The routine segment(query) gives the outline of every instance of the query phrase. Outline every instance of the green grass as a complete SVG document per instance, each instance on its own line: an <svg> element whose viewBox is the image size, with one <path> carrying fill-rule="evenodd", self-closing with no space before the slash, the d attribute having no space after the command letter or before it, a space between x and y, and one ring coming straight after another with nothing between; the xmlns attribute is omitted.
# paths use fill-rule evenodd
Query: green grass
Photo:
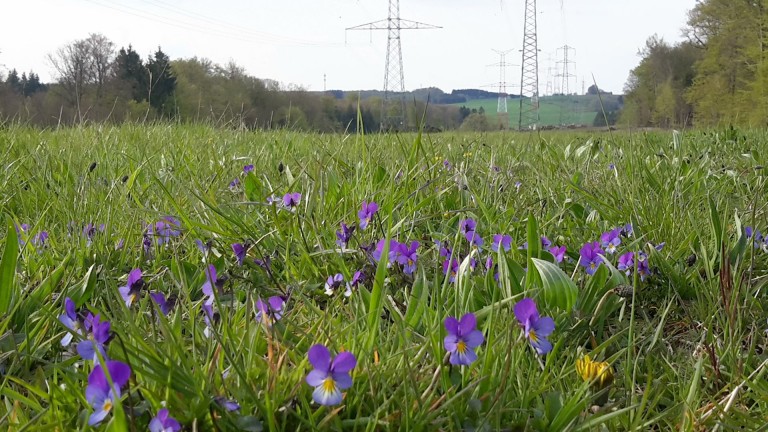
<svg viewBox="0 0 768 432"><path fill-rule="evenodd" d="M596 95L583 95L581 96L546 96L540 98L540 125L544 127L548 126L579 125L592 126L596 116L600 111L595 109L601 105ZM460 106L465 106L471 109L483 108L486 114L492 118L492 123L496 125L497 119L498 98L494 98L473 100L455 105ZM507 107L511 128L516 129L519 121L520 99L507 99ZM611 95L605 95L604 98L616 98Z"/></svg>
<svg viewBox="0 0 768 432"><path fill-rule="evenodd" d="M9 227L0 247L0 423L10 430L86 430L91 409L83 393L93 365L59 342L68 332L58 319L66 297L112 322L107 357L128 363L133 374L117 409L97 429L142 430L163 406L189 430L460 430L685 430L754 428L768 421L766 354L768 255L743 236L744 225L766 230L766 131L695 131L684 136L667 133L520 133L350 136L219 130L201 126L124 125L41 131L11 125L0 131L0 160L7 174L0 179L0 207ZM339 407L322 407L312 402L307 351L315 343L326 344L334 354L346 349L357 357L352 383ZM653 275L644 280L616 271L617 253L591 277L577 264L580 246L625 223L633 223L634 235L623 239L618 252L646 251ZM475 312L485 339L472 366L451 366L443 346L445 317ZM553 352L539 357L525 339L511 308L524 297L535 297L542 315L554 317ZM416 272L406 275L399 266L373 262L359 247L385 238L420 242ZM610 363L615 378L603 397L574 371L583 354ZM211 263L226 280L213 305L220 317L207 332L202 313L204 270ZM182 233L165 245L143 249L144 226L168 215L181 219ZM339 223L356 224L361 201L376 201L381 207L368 230L358 230L343 251L335 244ZM283 318L270 328L255 320L255 300L276 295L288 298ZM323 293L326 277L340 272L348 280L361 268L369 279L349 297ZM480 262L473 271L465 258L453 284L443 272L436 240L450 243L457 258L473 256ZM127 308L117 291L132 268L142 268L147 286L138 302ZM457 229L462 219L473 218L486 245L474 252ZM265 203L266 197L301 191L301 203L294 212ZM541 234L567 249L568 259L559 265L537 244ZM177 296L176 306L166 318L153 303L146 290ZM492 234L511 234L514 244L508 253L489 252ZM239 267L229 245L236 242L251 244L244 264ZM214 401L217 396L238 401L240 412L226 412ZM89 244L81 231L86 223L105 224ZM51 236L45 248L36 248L29 237L45 229ZM19 249L13 224L30 224ZM498 282L483 267L488 256L498 264ZM613 294L618 285L634 287L630 300ZM204 255L193 240L211 241L212 249ZM253 262L271 256L270 273ZM242 167L254 163L255 173L243 176ZM238 176L242 185L233 191L227 185ZM648 245L667 242L660 252Z"/></svg>

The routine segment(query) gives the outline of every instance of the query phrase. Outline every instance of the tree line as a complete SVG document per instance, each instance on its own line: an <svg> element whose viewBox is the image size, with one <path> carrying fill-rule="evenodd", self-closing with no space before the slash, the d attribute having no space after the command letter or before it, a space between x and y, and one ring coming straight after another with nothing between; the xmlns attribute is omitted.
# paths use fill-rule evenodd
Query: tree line
<svg viewBox="0 0 768 432"><path fill-rule="evenodd" d="M0 121L17 121L40 126L70 125L91 122L157 121L206 122L221 126L244 128L288 128L329 132L357 132L360 127L367 132L376 132L380 126L382 102L380 97L359 98L355 93L323 92L310 92L298 86L287 86L273 80L253 77L233 61L221 66L203 58L171 59L160 47L145 59L130 46L118 48L102 34L90 34L87 38L68 43L46 57L55 72L55 82L41 83L38 75L31 71L20 74L13 68L5 77L0 77ZM423 120L432 129L456 129L464 118L456 106L437 105L414 99L407 103L408 124L417 125Z"/></svg>
<svg viewBox="0 0 768 432"><path fill-rule="evenodd" d="M671 44L655 36L650 38L640 52L641 62L631 73L625 88L625 108L620 119L623 123L640 126L679 127L694 125L703 126L726 124L739 124L764 127L768 122L768 0L700 0L689 13L683 42Z"/></svg>

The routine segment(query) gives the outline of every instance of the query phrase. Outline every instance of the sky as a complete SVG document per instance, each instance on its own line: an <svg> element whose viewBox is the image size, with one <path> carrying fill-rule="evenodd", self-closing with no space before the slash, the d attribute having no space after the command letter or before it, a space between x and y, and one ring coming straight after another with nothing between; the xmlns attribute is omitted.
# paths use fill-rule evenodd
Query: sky
<svg viewBox="0 0 768 432"><path fill-rule="evenodd" d="M380 0L29 0L5 2L0 30L0 75L11 69L37 72L45 83L55 79L55 72L45 58L59 47L98 32L112 40L117 48L130 45L145 58L159 47L172 58L203 57L221 65L233 60L252 75L315 91L336 89L347 90L379 89L383 87L388 31L345 31L349 27L387 19L388 1ZM621 94L630 71L641 61L638 53L649 36L656 34L671 42L681 41L688 11L695 6L696 0L538 0L538 30L540 93L545 94L550 80L554 88L562 87L562 80L551 76L562 72L562 46L571 45L569 73L575 75L568 84L571 92L580 92L595 81L601 89ZM510 51L505 60L512 65L506 69L507 92L514 93L519 86L524 0L401 0L400 18L442 27L434 30L403 30L401 35L405 90L436 86L445 91L467 88L498 90L500 75L499 56L493 50Z"/></svg>

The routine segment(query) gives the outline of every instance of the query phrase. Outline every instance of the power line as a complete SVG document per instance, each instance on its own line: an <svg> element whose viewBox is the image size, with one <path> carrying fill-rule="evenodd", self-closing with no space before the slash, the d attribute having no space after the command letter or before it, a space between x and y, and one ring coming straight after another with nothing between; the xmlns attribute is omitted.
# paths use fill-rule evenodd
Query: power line
<svg viewBox="0 0 768 432"><path fill-rule="evenodd" d="M290 37L266 32L258 31L226 21L197 13L193 11L187 11L161 0L141 0L144 2L177 14L185 16L195 20L206 22L216 26L220 26L229 29L233 29L238 32L273 41L277 43L281 42L309 46L321 46L329 44L338 45L343 44L332 42L320 42Z"/></svg>
<svg viewBox="0 0 768 432"><path fill-rule="evenodd" d="M236 30L222 29L204 25L199 22L190 22L174 17L162 15L138 8L117 3L105 4L96 0L84 0L93 4L125 14L156 22L170 26L200 33L251 43L255 43L288 46L305 46L309 47L330 46L335 46L342 47L343 43L322 43L293 39L293 40L276 35L261 32L245 31L237 30L237 26L226 23L226 27L232 27ZM202 19L196 18L191 14L187 14L194 20L203 21ZM176 13L185 14L177 11Z"/></svg>
<svg viewBox="0 0 768 432"><path fill-rule="evenodd" d="M388 15L387 19L368 23L352 27L346 28L347 31L354 30L387 30L388 36L386 59L385 63L384 96L382 103L381 129L402 129L406 127L406 121L405 92L401 40L400 31L405 30L436 29L441 27L400 18L399 0L389 0Z"/></svg>

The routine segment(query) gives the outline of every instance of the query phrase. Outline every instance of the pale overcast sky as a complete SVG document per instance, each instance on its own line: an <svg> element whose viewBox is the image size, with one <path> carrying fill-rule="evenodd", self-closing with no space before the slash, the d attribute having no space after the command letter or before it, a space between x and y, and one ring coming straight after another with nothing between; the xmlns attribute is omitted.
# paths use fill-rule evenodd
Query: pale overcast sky
<svg viewBox="0 0 768 432"><path fill-rule="evenodd" d="M345 28L387 18L386 0L216 0L32 0L18 1L4 0L0 20L0 64L4 75L10 67L22 71L35 70L45 82L51 80L53 72L45 56L64 44L87 37L89 33L102 33L114 42L117 48L131 44L145 58L159 46L173 59L199 56L222 64L232 59L256 77L274 79L286 84L296 84L312 90L322 90L327 75L327 89L382 89L387 39L387 31L345 32ZM600 88L620 93L631 69L640 61L637 53L650 35L657 34L669 41L679 41L693 0L538 0L539 61L541 93L545 92L549 67L555 68L555 49L566 44L575 48L573 67L577 76L570 86L581 92L583 79L589 87L593 74ZM524 0L401 0L401 18L437 25L442 29L402 31L405 87L409 90L435 85L447 92L459 88L476 88L499 81L499 69L487 66L500 60L492 50L515 50L506 58L509 63L520 64ZM520 67L508 68L509 93L515 92L514 83L519 83Z"/></svg>

